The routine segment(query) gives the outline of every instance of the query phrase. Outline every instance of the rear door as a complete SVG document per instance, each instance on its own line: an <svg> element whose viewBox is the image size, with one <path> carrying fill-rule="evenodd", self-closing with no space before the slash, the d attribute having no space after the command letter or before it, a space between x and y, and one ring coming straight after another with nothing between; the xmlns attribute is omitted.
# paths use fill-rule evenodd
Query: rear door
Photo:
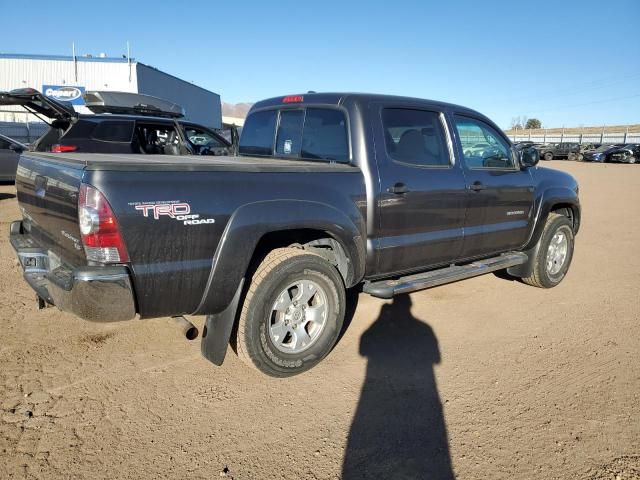
<svg viewBox="0 0 640 480"><path fill-rule="evenodd" d="M11 148L13 144L15 148L20 146L14 144L9 140L1 136L0 137L0 180L10 180L14 178L16 171L19 155L18 151Z"/></svg>
<svg viewBox="0 0 640 480"><path fill-rule="evenodd" d="M444 114L434 109L389 104L375 106L374 136L380 179L380 193L376 202L379 214L378 257L378 273L385 274L414 270L451 262L458 258L462 250L466 195L464 177L460 165L455 162L450 134L446 125Z"/></svg>
<svg viewBox="0 0 640 480"><path fill-rule="evenodd" d="M463 115L454 115L454 121L460 154L463 159L463 167L466 180L467 196L466 219L464 223L465 237L461 256L466 259L499 253L522 247L527 241L530 231L531 218L533 214L534 190L533 180L528 169L521 169L507 139L493 126L481 119ZM481 143L489 143L489 147L480 152L469 150L466 145Z"/></svg>

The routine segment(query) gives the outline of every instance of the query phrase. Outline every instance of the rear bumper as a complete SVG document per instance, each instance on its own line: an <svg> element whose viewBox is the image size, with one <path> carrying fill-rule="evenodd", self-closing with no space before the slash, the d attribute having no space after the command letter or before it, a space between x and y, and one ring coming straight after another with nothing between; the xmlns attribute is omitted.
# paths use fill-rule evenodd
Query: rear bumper
<svg viewBox="0 0 640 480"><path fill-rule="evenodd" d="M24 271L24 278L40 298L64 311L72 313L86 320L104 322L130 320L136 316L135 301L129 272L126 266L87 266L73 268L63 265L48 251L40 247L31 236L23 232L21 220L11 223L10 240Z"/></svg>

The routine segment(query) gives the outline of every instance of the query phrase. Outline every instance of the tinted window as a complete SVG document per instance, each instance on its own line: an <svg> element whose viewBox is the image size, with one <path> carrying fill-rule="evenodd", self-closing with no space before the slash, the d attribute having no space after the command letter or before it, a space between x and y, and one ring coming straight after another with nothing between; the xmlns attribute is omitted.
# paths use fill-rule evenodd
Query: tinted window
<svg viewBox="0 0 640 480"><path fill-rule="evenodd" d="M133 131L133 122L129 121L103 121L97 125L93 133L93 138L97 140L116 142L131 142Z"/></svg>
<svg viewBox="0 0 640 480"><path fill-rule="evenodd" d="M300 158L329 160L346 162L349 158L348 140L345 114L339 110L324 108L293 109L273 110L254 113L249 116L242 130L239 148L239 153L247 155L273 155ZM278 125L274 153L272 143L276 127L276 117L280 114Z"/></svg>
<svg viewBox="0 0 640 480"><path fill-rule="evenodd" d="M219 138L212 133L200 128L184 125L184 132L190 143L197 147L220 148L225 146Z"/></svg>
<svg viewBox="0 0 640 480"><path fill-rule="evenodd" d="M11 144L10 142L2 138L0 138L0 149L9 149L9 148Z"/></svg>
<svg viewBox="0 0 640 480"><path fill-rule="evenodd" d="M273 143L275 130L277 110L270 110L266 111L258 112L250 114L245 123L239 145L239 153L249 155L272 155L273 149Z"/></svg>
<svg viewBox="0 0 640 480"><path fill-rule="evenodd" d="M349 158L346 121L344 113L338 110L313 108L307 108L302 143L302 158L332 160L346 162Z"/></svg>
<svg viewBox="0 0 640 480"><path fill-rule="evenodd" d="M133 144L134 153L177 155L181 153L179 136L173 124L149 124L137 122L135 130L135 138Z"/></svg>
<svg viewBox="0 0 640 480"><path fill-rule="evenodd" d="M90 139L93 135L93 133L97 126L95 121L81 119L73 124L69 130L64 134L64 138L68 140L72 138L85 139ZM98 121L98 125L103 122Z"/></svg>
<svg viewBox="0 0 640 480"><path fill-rule="evenodd" d="M304 110L285 110L280 112L280 119L278 129L276 144L276 154L280 156L288 156L299 157L301 149L303 121L304 121Z"/></svg>
<svg viewBox="0 0 640 480"><path fill-rule="evenodd" d="M514 168L514 163L509 146L505 140L491 127L484 122L474 119L457 116L455 118L456 127L462 146L465 162L468 167L472 169L495 168Z"/></svg>
<svg viewBox="0 0 640 480"><path fill-rule="evenodd" d="M383 110L382 119L387 153L393 159L399 162L423 166L450 166L449 151L445 140L439 113L419 110L390 108Z"/></svg>

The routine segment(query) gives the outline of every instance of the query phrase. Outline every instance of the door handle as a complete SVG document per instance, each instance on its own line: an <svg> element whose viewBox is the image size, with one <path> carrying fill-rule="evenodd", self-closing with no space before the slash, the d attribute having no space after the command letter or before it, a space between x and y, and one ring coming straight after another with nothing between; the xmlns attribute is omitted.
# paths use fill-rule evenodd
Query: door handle
<svg viewBox="0 0 640 480"><path fill-rule="evenodd" d="M474 191L480 191L486 188L488 188L480 182L478 181L477 181L472 184L468 186L468 189Z"/></svg>
<svg viewBox="0 0 640 480"><path fill-rule="evenodd" d="M409 190L405 184L400 182L399 182L388 188L387 190L389 193L398 194L404 194L409 192Z"/></svg>

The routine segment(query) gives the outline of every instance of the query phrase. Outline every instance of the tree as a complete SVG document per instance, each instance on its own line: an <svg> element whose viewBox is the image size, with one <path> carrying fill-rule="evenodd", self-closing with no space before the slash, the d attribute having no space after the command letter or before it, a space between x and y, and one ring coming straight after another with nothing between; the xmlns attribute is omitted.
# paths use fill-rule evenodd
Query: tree
<svg viewBox="0 0 640 480"><path fill-rule="evenodd" d="M521 130L525 127L524 126L528 121L527 116L519 116L515 117L512 117L511 122L511 129L514 130Z"/></svg>
<svg viewBox="0 0 640 480"><path fill-rule="evenodd" d="M535 118L530 118L532 119L528 119L525 125L525 129L538 129L542 128L542 125L540 120Z"/></svg>

